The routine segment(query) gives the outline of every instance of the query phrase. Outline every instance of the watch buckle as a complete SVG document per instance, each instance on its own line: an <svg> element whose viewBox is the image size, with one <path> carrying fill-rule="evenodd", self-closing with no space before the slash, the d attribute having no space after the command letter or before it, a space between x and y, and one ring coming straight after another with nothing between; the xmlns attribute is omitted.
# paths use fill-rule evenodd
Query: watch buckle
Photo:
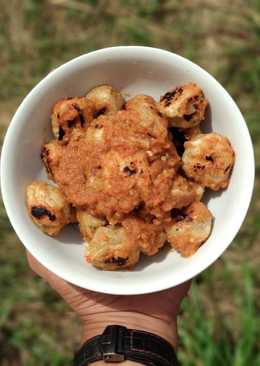
<svg viewBox="0 0 260 366"><path fill-rule="evenodd" d="M104 353L103 358L104 361L107 362L121 362L125 360L125 356L123 354L113 353Z"/></svg>
<svg viewBox="0 0 260 366"><path fill-rule="evenodd" d="M125 356L123 346L123 336L127 330L125 327L117 326L108 326L105 330L101 337L101 345L103 353L103 361L106 362L113 362L117 363L121 362L125 360Z"/></svg>

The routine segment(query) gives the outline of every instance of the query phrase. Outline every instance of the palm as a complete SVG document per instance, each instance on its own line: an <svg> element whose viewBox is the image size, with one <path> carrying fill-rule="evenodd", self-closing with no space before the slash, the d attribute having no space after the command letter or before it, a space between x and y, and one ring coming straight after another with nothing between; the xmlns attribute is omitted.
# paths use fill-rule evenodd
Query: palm
<svg viewBox="0 0 260 366"><path fill-rule="evenodd" d="M48 282L64 299L80 317L85 322L89 322L92 317L102 317L105 313L108 318L112 314L125 313L131 313L148 315L153 318L162 320L163 322L172 323L175 319L177 315L181 301L187 293L190 283L185 283L172 289L157 293L144 295L130 296L122 296L110 295L89 291L75 286L65 281L48 270L43 266L33 257L28 253L28 260L31 267L34 271Z"/></svg>

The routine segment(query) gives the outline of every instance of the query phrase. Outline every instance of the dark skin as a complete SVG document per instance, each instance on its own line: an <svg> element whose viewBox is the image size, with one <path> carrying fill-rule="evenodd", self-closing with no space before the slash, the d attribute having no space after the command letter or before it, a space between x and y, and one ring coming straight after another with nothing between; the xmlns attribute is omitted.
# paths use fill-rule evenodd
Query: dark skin
<svg viewBox="0 0 260 366"><path fill-rule="evenodd" d="M49 284L79 316L82 325L81 342L83 344L87 340L103 332L106 326L113 324L122 325L132 329L138 329L150 332L158 335L162 337L172 344L175 349L177 345L177 316L179 312L181 302L186 295L190 286L190 282L185 283L169 290L164 291L152 294L131 296L124 296L110 295L94 292L77 287L67 282L48 270L35 259L31 254L27 252L28 262L32 270ZM137 365L137 363L126 361L123 365ZM106 365L101 360L92 365Z"/></svg>

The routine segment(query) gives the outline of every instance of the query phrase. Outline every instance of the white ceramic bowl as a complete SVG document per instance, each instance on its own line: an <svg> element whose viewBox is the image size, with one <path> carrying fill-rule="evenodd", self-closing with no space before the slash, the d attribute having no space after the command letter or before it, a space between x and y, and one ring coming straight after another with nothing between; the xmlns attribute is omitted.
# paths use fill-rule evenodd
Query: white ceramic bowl
<svg viewBox="0 0 260 366"><path fill-rule="evenodd" d="M140 294L162 290L179 284L195 276L215 261L224 251L235 237L245 217L250 201L254 180L254 159L252 145L247 126L237 106L227 92L213 77L200 67L182 57L164 50L145 47L128 46L103 49L81 56L59 67L48 75L27 95L14 116L7 132L2 151L1 174L2 195L8 216L18 236L27 249L44 265L59 276L76 285L96 291L113 294ZM221 133L229 138L236 152L236 161L228 189L222 192L209 194L206 199L209 208L215 216L213 231L206 243L190 258L183 258L175 252L165 250L154 257L145 259L132 271L105 272L95 269L84 261L82 240L77 230L70 227L66 228L56 239L45 235L33 224L26 211L25 198L25 187L34 179L47 177L40 159L41 144L52 138L50 127L50 113L54 102L63 97L82 95L95 86L107 83L130 95L147 94L157 98L174 86L191 81L198 83L204 91L210 103L211 119L204 125L207 132L211 130Z"/></svg>

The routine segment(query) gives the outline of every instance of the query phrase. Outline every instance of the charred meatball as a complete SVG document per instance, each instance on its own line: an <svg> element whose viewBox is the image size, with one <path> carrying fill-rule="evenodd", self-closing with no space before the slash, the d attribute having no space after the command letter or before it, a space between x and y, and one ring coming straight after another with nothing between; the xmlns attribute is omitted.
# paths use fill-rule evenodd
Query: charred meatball
<svg viewBox="0 0 260 366"><path fill-rule="evenodd" d="M87 261L91 263L98 268L104 270L116 270L120 269L131 268L139 261L140 251L138 247L128 236L125 229L119 225L117 226L113 226L99 227L96 231L92 239L89 243L85 245L85 254Z"/></svg>
<svg viewBox="0 0 260 366"><path fill-rule="evenodd" d="M52 130L54 135L59 141L63 143L67 143L74 129L78 129L85 130L86 128L94 117L96 112L93 102L85 97L77 97L73 98L69 98L58 101L54 106L51 118Z"/></svg>
<svg viewBox="0 0 260 366"><path fill-rule="evenodd" d="M162 115L168 118L170 126L174 127L183 128L190 128L199 125L205 118L206 110L208 103L200 87L193 83L191 83L178 87L175 90L168 92L163 96L162 96L158 105L158 108Z"/></svg>
<svg viewBox="0 0 260 366"><path fill-rule="evenodd" d="M96 110L95 114L95 118L96 118L101 115L106 114L113 112L119 111L123 106L125 102L123 97L122 97L121 93L116 90L111 86L107 85L102 85L92 89L92 90L87 93L86 98L94 103L95 109Z"/></svg>
<svg viewBox="0 0 260 366"><path fill-rule="evenodd" d="M173 210L172 214L173 218L171 224L167 225L166 230L167 235L167 239L173 248L177 250L183 257L188 257L194 254L198 249L202 243L206 241L210 234L212 226L212 221L213 217L211 213L203 203L199 202L195 202L187 208L180 210Z"/></svg>
<svg viewBox="0 0 260 366"><path fill-rule="evenodd" d="M211 189L215 191L225 188L228 186L231 171L234 164L235 154L228 139L216 133L210 133L208 134L202 134L197 136L184 144L185 151L182 157L183 165L183 169L186 175L203 186Z"/></svg>
<svg viewBox="0 0 260 366"><path fill-rule="evenodd" d="M48 173L48 178L54 180L54 173L56 168L59 164L60 160L62 156L63 147L57 140L53 140L48 143L44 145L43 145L41 153L41 158L43 162L46 169L47 175Z"/></svg>
<svg viewBox="0 0 260 366"><path fill-rule="evenodd" d="M39 181L33 181L27 188L27 206L29 214L35 224L44 232L51 236L56 236L61 230L64 226L72 221L72 214L71 209L65 198L61 192L57 187L52 186L47 183Z"/></svg>

